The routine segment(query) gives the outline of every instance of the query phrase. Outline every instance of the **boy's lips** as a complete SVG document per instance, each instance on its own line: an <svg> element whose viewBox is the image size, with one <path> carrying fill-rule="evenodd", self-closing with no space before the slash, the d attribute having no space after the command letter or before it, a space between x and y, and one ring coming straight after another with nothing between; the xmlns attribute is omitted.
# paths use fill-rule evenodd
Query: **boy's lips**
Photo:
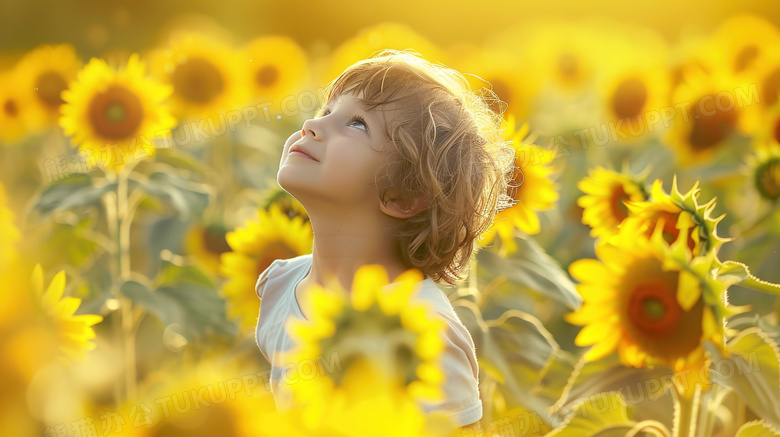
<svg viewBox="0 0 780 437"><path fill-rule="evenodd" d="M301 153L305 155L309 158L315 161L320 162L315 158L314 158L312 154L308 152L308 150L303 146L299 144L294 144L289 150L288 154L292 153L293 152L297 152Z"/></svg>

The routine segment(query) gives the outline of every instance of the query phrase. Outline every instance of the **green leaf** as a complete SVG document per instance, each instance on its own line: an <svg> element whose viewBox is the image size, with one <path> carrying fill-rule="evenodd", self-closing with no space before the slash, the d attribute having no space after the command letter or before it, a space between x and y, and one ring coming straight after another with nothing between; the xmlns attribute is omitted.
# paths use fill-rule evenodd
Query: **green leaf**
<svg viewBox="0 0 780 437"><path fill-rule="evenodd" d="M206 175L208 171L207 167L188 154L172 149L158 149L155 158L155 162L167 164L174 168L191 170L202 176Z"/></svg>
<svg viewBox="0 0 780 437"><path fill-rule="evenodd" d="M199 215L208 205L210 196L209 189L206 185L187 180L175 174L167 172L158 171L151 174L147 179L143 180L132 179L133 185L137 185L148 194L157 198L171 205L182 217L186 218Z"/></svg>
<svg viewBox="0 0 780 437"><path fill-rule="evenodd" d="M731 261L727 261L721 264L715 275L718 280L720 280L729 285L741 282L750 277L750 274L747 267L743 264Z"/></svg>
<svg viewBox="0 0 780 437"><path fill-rule="evenodd" d="M90 236L93 225L93 217L88 215L81 217L77 217L71 214L69 222L56 222L52 224L51 232L46 233L43 245L44 249L38 260L45 265L67 264L80 267L94 254L99 246L98 242L93 239L94 234Z"/></svg>
<svg viewBox="0 0 780 437"><path fill-rule="evenodd" d="M517 238L518 249L510 258L503 258L497 254L488 250L480 250L477 254L477 261L481 266L497 275L501 275L518 284L544 294L562 303L571 309L575 309L582 305L582 299L568 275L549 255L530 238Z"/></svg>
<svg viewBox="0 0 780 437"><path fill-rule="evenodd" d="M48 186L42 191L33 207L36 210L44 217L56 211L71 210L97 204L105 193L116 189L116 183L111 183L100 186L93 185L95 180L87 175L74 175Z"/></svg>
<svg viewBox="0 0 780 437"><path fill-rule="evenodd" d="M566 363L556 363L549 367L540 384L545 393L560 397L555 403L553 410L568 408L574 400L609 392L615 392L621 395L626 402L632 405L642 405L642 409L652 408L650 402L664 395L671 396L671 389L668 385L675 376L674 371L666 366L657 366L652 369L627 367L622 364L617 354L612 354L600 360L591 362L581 358L572 371Z"/></svg>
<svg viewBox="0 0 780 437"><path fill-rule="evenodd" d="M780 294L780 285L764 281L752 275L746 265L735 261L724 261L720 267L716 275L717 279L723 281L728 286L734 284L738 284L768 293L777 295Z"/></svg>
<svg viewBox="0 0 780 437"><path fill-rule="evenodd" d="M585 436L614 437L623 437L636 424L629 417L623 400L617 392L609 392L588 397L578 403L572 408L573 412L564 424L550 432L544 437L581 437Z"/></svg>
<svg viewBox="0 0 780 437"><path fill-rule="evenodd" d="M158 288L157 292L171 299L185 311L186 316L184 320L177 322L190 330L193 335L219 333L229 336L236 335L236 325L226 319L226 310L225 301L217 294L216 290L188 284L181 284L174 287L170 286Z"/></svg>
<svg viewBox="0 0 780 437"><path fill-rule="evenodd" d="M180 266L167 261L163 261L163 265L158 278L161 286L165 286L176 285L184 283L188 283L200 286L206 288L215 288L212 282L196 265L190 265Z"/></svg>
<svg viewBox="0 0 780 437"><path fill-rule="evenodd" d="M736 437L780 437L780 433L768 424L762 420L757 420L746 423L740 427L735 436Z"/></svg>
<svg viewBox="0 0 780 437"><path fill-rule="evenodd" d="M545 418L547 407L551 404L553 399L536 396L533 391L536 384L553 357L560 349L551 335L536 317L518 310L509 310L496 320L485 321L475 303L465 299L458 299L453 306L458 316L470 332L474 340L481 371L485 376L497 382L509 408L520 406Z"/></svg>
<svg viewBox="0 0 780 437"><path fill-rule="evenodd" d="M235 335L236 326L226 319L225 302L213 287L207 287L197 284L202 281L198 278L203 273L194 273L195 281L184 280L184 275L195 272L189 267L183 267L173 266L168 268L163 281L165 285L153 290L147 281L129 280L122 284L119 291L129 298L136 304L141 306L158 317L164 325L179 324L184 328L183 334L189 341L205 334L220 333L229 336ZM177 272L172 270L181 270Z"/></svg>
<svg viewBox="0 0 780 437"><path fill-rule="evenodd" d="M776 427L780 427L780 410L776 409L780 402L780 361L777 345L770 339L768 335L758 328L749 328L741 332L727 343L727 349L731 356L725 358L716 347L708 342L703 343L711 354L713 363L710 367L710 377L715 383L732 388L753 411Z"/></svg>
<svg viewBox="0 0 780 437"><path fill-rule="evenodd" d="M179 323L186 318L185 311L176 301L165 295L157 292L142 282L134 280L127 280L120 287L120 292L131 300L135 304L141 306L151 313L155 314L164 324Z"/></svg>

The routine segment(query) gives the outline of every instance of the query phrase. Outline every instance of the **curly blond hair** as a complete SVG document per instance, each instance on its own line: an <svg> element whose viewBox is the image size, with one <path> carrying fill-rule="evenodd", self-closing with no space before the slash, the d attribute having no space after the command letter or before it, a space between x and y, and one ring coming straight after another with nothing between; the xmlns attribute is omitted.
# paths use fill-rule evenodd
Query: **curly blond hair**
<svg viewBox="0 0 780 437"><path fill-rule="evenodd" d="M453 285L467 274L470 258L480 247L474 243L491 225L497 212L508 206L507 188L514 174L514 149L504 136L502 116L491 109L491 104L502 103L492 91L484 89L474 93L463 74L440 64L433 64L412 51L382 50L371 57L351 65L325 88L324 101L328 104L334 97L354 92L367 110L393 103L394 115L387 123L385 132L392 146L388 148L388 159L378 173L376 181L382 203L394 198L407 201L421 195L427 200L425 208L393 229L400 245L404 263L410 268L416 268L436 282L444 282ZM317 111L317 118L322 114L324 106Z"/></svg>

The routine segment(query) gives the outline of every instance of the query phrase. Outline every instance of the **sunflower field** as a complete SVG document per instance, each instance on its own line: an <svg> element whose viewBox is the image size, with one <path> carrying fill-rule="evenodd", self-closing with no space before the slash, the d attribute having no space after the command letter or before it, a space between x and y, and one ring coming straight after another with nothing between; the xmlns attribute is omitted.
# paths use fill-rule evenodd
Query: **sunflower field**
<svg viewBox="0 0 780 437"><path fill-rule="evenodd" d="M36 14L21 2L2 0L0 59L0 359L0 430L14 436L522 436L780 436L780 14L758 5L749 13L723 6L709 19L684 16L692 9L658 11L617 3L590 14L524 8L501 0L486 6L401 1L387 17L351 0L326 6L232 2L221 9L199 0L186 12L183 2L110 6L85 1L77 18L64 2L44 2L43 24L28 22ZM311 253L314 236L305 208L276 183L282 145L321 106L324 87L348 66L383 49L408 50L464 73L474 89L487 88L500 98L493 108L504 116L504 132L515 148L515 171L509 193L515 204L499 213L472 258L468 278L456 286L439 284L475 342L483 416L477 425L459 428L443 414L425 414L418 403L441 394L442 324L413 295L422 276L413 269L394 279L376 264L358 269L351 291L317 286L305 303L317 325L291 325L299 345L290 354L289 384L301 407L278 413L269 383L270 364L259 351L254 332L261 303L254 289L259 276L273 261ZM462 30L440 22L444 11L461 16ZM392 293L379 291L394 281Z"/></svg>

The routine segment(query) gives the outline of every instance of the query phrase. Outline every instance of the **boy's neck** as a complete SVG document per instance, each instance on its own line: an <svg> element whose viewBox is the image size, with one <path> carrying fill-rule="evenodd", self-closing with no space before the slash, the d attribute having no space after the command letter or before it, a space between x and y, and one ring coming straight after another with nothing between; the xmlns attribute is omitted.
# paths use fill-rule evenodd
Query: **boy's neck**
<svg viewBox="0 0 780 437"><path fill-rule="evenodd" d="M351 290L353 277L360 266L377 263L386 269L390 282L410 267L404 265L400 252L400 248L388 228L396 224L392 218L380 213L372 217L357 218L351 222L342 220L332 221L323 221L310 216L314 237L312 257L312 268L303 283L316 283L325 287L327 277L335 276L346 291Z"/></svg>

